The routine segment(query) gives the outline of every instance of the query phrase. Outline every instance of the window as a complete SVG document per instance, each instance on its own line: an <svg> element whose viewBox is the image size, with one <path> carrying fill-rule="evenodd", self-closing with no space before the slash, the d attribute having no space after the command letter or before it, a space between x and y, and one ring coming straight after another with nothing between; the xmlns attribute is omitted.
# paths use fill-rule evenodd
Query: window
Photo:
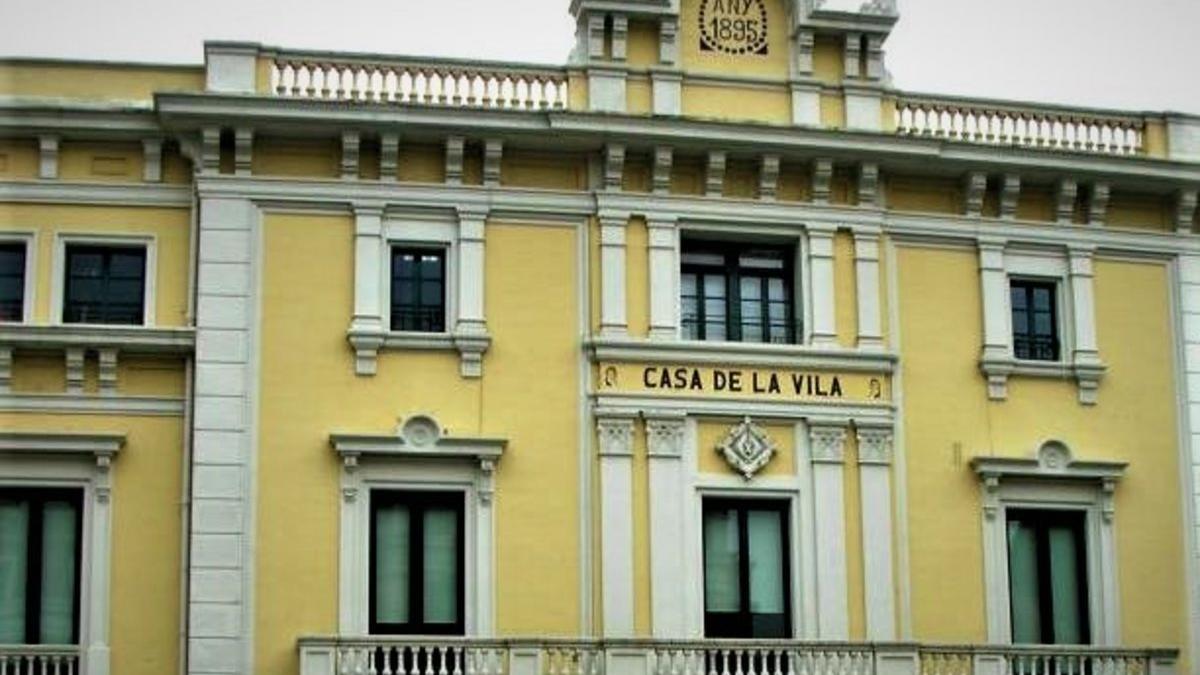
<svg viewBox="0 0 1200 675"><path fill-rule="evenodd" d="M1009 509L1007 519L1008 555L1012 641L1018 644L1085 644L1089 642L1088 593L1086 565L1085 513L1081 511L1020 509Z"/></svg>
<svg viewBox="0 0 1200 675"><path fill-rule="evenodd" d="M26 243L19 242L0 242L0 321L22 321L24 317L24 306L26 263Z"/></svg>
<svg viewBox="0 0 1200 675"><path fill-rule="evenodd" d="M446 321L446 257L444 249L401 247L393 247L392 252L391 326L392 331L444 332Z"/></svg>
<svg viewBox="0 0 1200 675"><path fill-rule="evenodd" d="M1010 285L1014 355L1017 359L1047 361L1058 361L1060 352L1060 346L1057 329L1056 284L1050 281L1037 281L1012 279Z"/></svg>
<svg viewBox="0 0 1200 675"><path fill-rule="evenodd" d="M371 494L371 571L369 609L370 615L369 627L372 634L464 634L464 498L462 493L375 490Z"/></svg>
<svg viewBox="0 0 1200 675"><path fill-rule="evenodd" d="M74 644L78 642L81 539L81 491L68 489L26 489L0 488L0 644Z"/></svg>
<svg viewBox="0 0 1200 675"><path fill-rule="evenodd" d="M793 343L798 332L795 325L793 299L792 251L788 247L740 246L722 243L685 242L681 252L681 322L685 339L715 341L731 341L773 343Z"/></svg>
<svg viewBox="0 0 1200 675"><path fill-rule="evenodd" d="M141 325L145 319L146 248L142 246L108 246L68 244L65 251L66 267L65 295L63 305L63 322L68 323L111 324Z"/></svg>
<svg viewBox="0 0 1200 675"><path fill-rule="evenodd" d="M756 500L743 501L705 499L703 516L705 636L717 638L785 638L791 635L788 583L788 543L786 502Z"/></svg>

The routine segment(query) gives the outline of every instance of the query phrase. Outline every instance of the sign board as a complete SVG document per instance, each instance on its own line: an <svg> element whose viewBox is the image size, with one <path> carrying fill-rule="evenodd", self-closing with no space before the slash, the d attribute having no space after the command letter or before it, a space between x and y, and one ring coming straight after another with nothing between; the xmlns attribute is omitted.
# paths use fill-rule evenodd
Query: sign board
<svg viewBox="0 0 1200 675"><path fill-rule="evenodd" d="M890 401L890 381L886 373L853 372L776 368L706 366L666 363L600 363L599 368L599 393L624 393L641 395L701 398L729 398L767 401L842 402L868 403Z"/></svg>

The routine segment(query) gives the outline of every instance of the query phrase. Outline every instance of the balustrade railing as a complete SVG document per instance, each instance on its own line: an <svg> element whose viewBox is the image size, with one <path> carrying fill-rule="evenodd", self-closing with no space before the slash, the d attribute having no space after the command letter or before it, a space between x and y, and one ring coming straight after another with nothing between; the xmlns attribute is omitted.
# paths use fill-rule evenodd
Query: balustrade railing
<svg viewBox="0 0 1200 675"><path fill-rule="evenodd" d="M270 62L271 90L276 96L291 98L424 105L431 106L535 110L566 109L568 101L568 78L565 70L513 64L460 61L441 59L413 59L300 52L277 53Z"/></svg>
<svg viewBox="0 0 1200 675"><path fill-rule="evenodd" d="M827 642L776 640L563 640L443 638L301 638L300 643L301 675L1176 675L1177 650L1063 646L932 645L911 643Z"/></svg>
<svg viewBox="0 0 1200 675"><path fill-rule="evenodd" d="M965 142L1115 155L1134 155L1142 153L1144 148L1144 121L1138 116L1112 112L976 99L907 94L901 93L897 97L896 130L899 135L938 138Z"/></svg>
<svg viewBox="0 0 1200 675"><path fill-rule="evenodd" d="M74 646L10 645L0 645L0 675L75 675L80 672L79 663L79 648Z"/></svg>

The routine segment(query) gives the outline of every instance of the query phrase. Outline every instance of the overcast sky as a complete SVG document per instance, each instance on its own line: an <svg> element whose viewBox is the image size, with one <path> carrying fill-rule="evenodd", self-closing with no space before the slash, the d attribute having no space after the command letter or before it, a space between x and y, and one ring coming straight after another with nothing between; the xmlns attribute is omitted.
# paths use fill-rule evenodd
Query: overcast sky
<svg viewBox="0 0 1200 675"><path fill-rule="evenodd" d="M899 0L901 21L886 45L889 68L898 87L912 91L995 97L1143 110L1178 110L1200 114L1200 0ZM563 63L571 47L574 32L565 0L198 0L0 0L0 55L201 63L204 39L241 39L291 47ZM830 5L860 4L861 0L829 0Z"/></svg>

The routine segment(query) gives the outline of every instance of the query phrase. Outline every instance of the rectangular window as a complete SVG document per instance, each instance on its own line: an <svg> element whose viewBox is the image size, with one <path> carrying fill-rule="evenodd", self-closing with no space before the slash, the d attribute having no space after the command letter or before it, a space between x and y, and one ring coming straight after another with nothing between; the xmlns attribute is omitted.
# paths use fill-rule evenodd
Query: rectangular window
<svg viewBox="0 0 1200 675"><path fill-rule="evenodd" d="M1010 510L1007 516L1009 574L1012 642L1018 644L1089 644L1088 593L1086 561L1085 513L1076 511Z"/></svg>
<svg viewBox="0 0 1200 675"><path fill-rule="evenodd" d="M685 340L730 341L793 344L799 331L796 325L793 297L792 249L788 247L748 246L725 243L684 241L681 253L681 323Z"/></svg>
<svg viewBox="0 0 1200 675"><path fill-rule="evenodd" d="M791 636L788 560L788 530L787 503L782 501L705 499L703 512L705 636L716 638L785 638Z"/></svg>
<svg viewBox="0 0 1200 675"><path fill-rule="evenodd" d="M146 248L142 246L125 246L68 244L65 251L66 278L63 308L63 322L70 323L139 325L144 323L145 280L146 272Z"/></svg>
<svg viewBox="0 0 1200 675"><path fill-rule="evenodd" d="M391 330L440 333L445 331L446 297L446 254L445 249L401 247L394 247L392 251L391 300Z"/></svg>
<svg viewBox="0 0 1200 675"><path fill-rule="evenodd" d="M13 241L0 243L0 321L9 321L18 322L24 319L24 306L26 263L26 243Z"/></svg>
<svg viewBox="0 0 1200 675"><path fill-rule="evenodd" d="M78 640L80 563L82 530L81 491L68 489L26 489L0 488L0 644L76 644Z"/></svg>
<svg viewBox="0 0 1200 675"><path fill-rule="evenodd" d="M370 630L372 634L464 634L464 506L462 493L411 491L372 491L371 496L371 537Z"/></svg>
<svg viewBox="0 0 1200 675"><path fill-rule="evenodd" d="M1060 353L1060 345L1057 328L1056 287L1054 282L1013 279L1010 283L1010 294L1012 314L1013 344L1015 357L1019 359L1046 361L1058 361Z"/></svg>

